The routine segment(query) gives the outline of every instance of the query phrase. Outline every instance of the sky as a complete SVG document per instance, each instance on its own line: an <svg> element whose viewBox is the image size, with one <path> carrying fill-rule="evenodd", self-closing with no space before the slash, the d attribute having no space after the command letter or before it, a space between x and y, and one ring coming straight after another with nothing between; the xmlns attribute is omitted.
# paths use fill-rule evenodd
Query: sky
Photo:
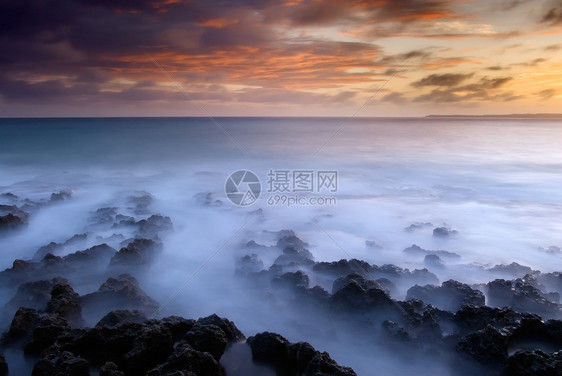
<svg viewBox="0 0 562 376"><path fill-rule="evenodd" d="M562 113L562 0L429 0L212 0L0 0L0 117L73 116L422 116L430 114Z"/></svg>

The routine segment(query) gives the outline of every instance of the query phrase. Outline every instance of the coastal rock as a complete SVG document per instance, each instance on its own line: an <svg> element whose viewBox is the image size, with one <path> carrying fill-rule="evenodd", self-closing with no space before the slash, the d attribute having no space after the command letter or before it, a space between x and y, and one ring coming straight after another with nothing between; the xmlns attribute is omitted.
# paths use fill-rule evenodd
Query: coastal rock
<svg viewBox="0 0 562 376"><path fill-rule="evenodd" d="M413 255L417 255L426 257L427 256L437 256L443 259L450 260L457 260L462 257L456 253L448 251L442 250L428 250L421 247L413 243L411 246L404 249L403 252L409 254Z"/></svg>
<svg viewBox="0 0 562 376"><path fill-rule="evenodd" d="M7 363L3 354L0 354L0 376L7 376L9 373L9 368Z"/></svg>
<svg viewBox="0 0 562 376"><path fill-rule="evenodd" d="M373 269L370 264L364 261L355 259L348 260L344 259L340 259L342 260L331 262L317 262L313 267L313 271L320 274L329 275L335 277L340 277L355 273L366 276L366 277L370 275Z"/></svg>
<svg viewBox="0 0 562 376"><path fill-rule="evenodd" d="M534 273L530 267L521 265L515 262L511 262L513 263L506 265L502 264L497 265L487 270L493 273L498 274L508 275L515 278L522 277L528 274Z"/></svg>
<svg viewBox="0 0 562 376"><path fill-rule="evenodd" d="M13 230L24 227L26 223L25 219L19 216L15 215L11 213L6 214L8 215L0 216L0 232L3 231Z"/></svg>
<svg viewBox="0 0 562 376"><path fill-rule="evenodd" d="M213 324L204 325L197 323L186 334L186 339L192 348L201 352L209 352L218 362L225 351L228 340L221 328Z"/></svg>
<svg viewBox="0 0 562 376"><path fill-rule="evenodd" d="M511 281L501 279L497 279L487 284L487 289L489 301L489 305L495 307L510 307L518 311L535 313L549 317L557 318L562 316L562 311L558 303L553 302L538 289L522 279L518 279Z"/></svg>
<svg viewBox="0 0 562 376"><path fill-rule="evenodd" d="M156 255L160 253L162 249L162 244L150 239L135 239L126 246L128 247L121 248L118 253L114 255L111 259L109 267L118 269L123 268L143 266L148 266L156 256Z"/></svg>
<svg viewBox="0 0 562 376"><path fill-rule="evenodd" d="M27 341L32 338L33 331L38 325L40 321L40 316L35 309L21 307L16 312L12 320L8 331L2 335L2 343L7 344L12 344L16 342L22 342Z"/></svg>
<svg viewBox="0 0 562 376"><path fill-rule="evenodd" d="M15 294L8 303L8 305L15 308L20 307L39 309L43 309L47 303L51 298L51 293L53 286L59 283L61 284L68 283L66 279L58 277L50 280L42 280L22 283Z"/></svg>
<svg viewBox="0 0 562 376"><path fill-rule="evenodd" d="M50 201L53 202L65 201L70 200L72 196L72 192L68 190L62 190L56 193L52 193L50 197Z"/></svg>
<svg viewBox="0 0 562 376"><path fill-rule="evenodd" d="M66 283L58 283L53 286L51 293L51 299L47 302L46 312L50 314L56 314L63 318L65 318L71 326L80 326L83 324L82 311L80 304L80 296L76 293L74 291L70 285Z"/></svg>
<svg viewBox="0 0 562 376"><path fill-rule="evenodd" d="M562 351L555 352L551 354L548 354L540 350L520 350L509 357L507 367L504 374L507 376L549 376L562 375Z"/></svg>
<svg viewBox="0 0 562 376"><path fill-rule="evenodd" d="M61 375L84 376L90 376L88 361L67 351L65 351L59 354L49 354L42 358L35 364L32 372L32 376L46 376Z"/></svg>
<svg viewBox="0 0 562 376"><path fill-rule="evenodd" d="M456 235L458 232L447 227L436 227L433 231L433 235L434 237L443 238L447 238L451 236Z"/></svg>
<svg viewBox="0 0 562 376"><path fill-rule="evenodd" d="M219 363L213 357L210 353L195 350L188 344L184 342L176 345L171 355L165 361L148 372L146 376L191 376L195 375L216 376L223 376L224 373Z"/></svg>
<svg viewBox="0 0 562 376"><path fill-rule="evenodd" d="M332 294L334 294L338 291L345 287L349 282L353 281L366 290L373 288L383 289L381 285L375 281L369 280L363 276L357 273L353 273L344 277L340 277L333 282L332 289Z"/></svg>
<svg viewBox="0 0 562 376"><path fill-rule="evenodd" d="M407 292L406 300L418 299L444 310L455 312L463 305L483 306L485 303L485 297L481 291L472 289L470 286L453 280L449 280L442 283L441 287L432 285L420 286L417 285L410 288Z"/></svg>
<svg viewBox="0 0 562 376"><path fill-rule="evenodd" d="M119 370L119 368L116 363L110 362L106 362L105 364L100 367L100 369L99 376L125 376L125 374Z"/></svg>
<svg viewBox="0 0 562 376"><path fill-rule="evenodd" d="M127 323L141 323L147 320L146 316L143 312L136 310L114 310L105 315L96 325L96 327L101 327L105 326L109 327L113 327Z"/></svg>
<svg viewBox="0 0 562 376"><path fill-rule="evenodd" d="M490 325L485 328L465 336L460 340L456 347L457 351L467 354L479 362L485 364L502 364L506 362L508 357L508 338L497 329Z"/></svg>
<svg viewBox="0 0 562 376"><path fill-rule="evenodd" d="M272 279L272 286L278 287L295 290L298 287L308 288L309 284L309 278L305 272L299 270L295 272L289 272L285 273L279 277Z"/></svg>

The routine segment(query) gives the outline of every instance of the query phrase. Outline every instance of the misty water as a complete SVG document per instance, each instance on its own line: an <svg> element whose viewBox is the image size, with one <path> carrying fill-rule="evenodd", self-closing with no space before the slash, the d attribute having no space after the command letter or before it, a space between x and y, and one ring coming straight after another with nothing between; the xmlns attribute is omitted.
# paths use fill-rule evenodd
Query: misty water
<svg viewBox="0 0 562 376"><path fill-rule="evenodd" d="M293 312L282 299L267 299L235 276L236 261L250 252L245 245L251 240L268 247L275 244L275 231L290 229L307 242L316 262L355 258L379 265L392 264L412 270L425 268L424 258L402 252L413 243L425 249L450 251L462 256L440 268L429 268L441 282L451 279L470 284L486 283L494 278L486 270L494 265L515 262L547 273L562 270L562 252L548 252L549 247L562 247L562 128L559 120L435 118L411 119L251 118L104 118L96 119L0 119L0 193L9 193L38 202L47 201L53 192L71 191L72 199L45 206L32 214L24 231L0 235L0 269L10 268L14 259L31 259L38 248L52 242L63 242L76 234L89 233L88 241L76 249L67 248L60 256L104 242L119 250L119 241L111 238L115 230L91 226L91 217L99 207L118 207L120 213L142 219L144 215L133 212L126 198L144 191L155 197L149 211L171 217L175 231L162 236L163 252L139 279L141 287L162 305L154 316L178 315L193 318L214 314L231 319L248 336L264 331L278 332L293 342L308 341L320 351L327 351L338 363L354 368L359 375L371 375L373 369L384 367L386 375L409 373L421 364L435 374L449 374L438 362L410 359L405 363L401 354L356 340L337 329L339 324L320 317ZM330 205L274 205L276 192L268 192L268 171L337 171L337 190L299 194L306 198L330 198ZM227 177L236 170L251 170L261 181L261 197L251 205L238 207L227 199L224 189ZM94 291L100 281L79 281L72 286L80 295ZM432 229L442 226L458 232L446 238L432 237ZM311 286L318 284L331 292L331 282L310 274ZM0 299L2 305L14 295L14 289L2 287ZM397 286L392 298L403 300L409 286ZM267 269L276 258L264 252L259 255ZM410 232L404 230L413 223L432 223ZM11 205L8 196L1 196L0 204ZM10 323L3 321L3 332Z"/></svg>

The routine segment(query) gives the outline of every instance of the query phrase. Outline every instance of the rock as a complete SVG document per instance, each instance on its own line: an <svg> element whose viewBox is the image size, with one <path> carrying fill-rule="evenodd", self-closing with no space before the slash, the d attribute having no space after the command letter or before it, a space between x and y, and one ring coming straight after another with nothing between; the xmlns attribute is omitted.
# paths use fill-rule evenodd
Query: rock
<svg viewBox="0 0 562 376"><path fill-rule="evenodd" d="M32 336L34 330L40 322L40 317L35 309L25 308L21 307L15 313L9 328L8 332L4 333L2 340L3 343L10 344L21 341L21 342L29 340Z"/></svg>
<svg viewBox="0 0 562 376"><path fill-rule="evenodd" d="M330 297L330 307L336 312L342 314L364 314L377 312L392 315L400 315L400 307L390 297L385 291L380 288L371 288L365 289L355 281L352 280Z"/></svg>
<svg viewBox="0 0 562 376"><path fill-rule="evenodd" d="M136 332L132 348L123 355L120 367L124 373L136 375L144 374L166 360L173 350L174 344L173 337L169 330L157 323L153 323L149 321L140 325L140 329Z"/></svg>
<svg viewBox="0 0 562 376"><path fill-rule="evenodd" d="M72 192L68 190L62 190L57 193L52 193L50 197L50 201L53 202L70 200L72 195Z"/></svg>
<svg viewBox="0 0 562 376"><path fill-rule="evenodd" d="M77 234L67 240L63 243L58 243L52 242L45 246L40 247L35 253L32 260L42 260L47 254L51 254L56 255L61 252L65 249L65 247L75 246L86 241L87 241L87 234L86 233L82 234Z"/></svg>
<svg viewBox="0 0 562 376"><path fill-rule="evenodd" d="M344 277L340 277L333 282L332 290L332 294L334 294L341 289L346 286L349 282L353 281L366 290L373 288L383 289L381 285L375 281L369 280L363 276L357 273L353 273Z"/></svg>
<svg viewBox="0 0 562 376"><path fill-rule="evenodd" d="M424 258L424 264L426 267L435 268L439 269L444 267L446 265L443 261L439 256L429 254L431 255L426 255Z"/></svg>
<svg viewBox="0 0 562 376"><path fill-rule="evenodd" d="M274 265L287 266L309 266L314 264L313 257L311 253L308 250L304 249L299 250L292 246L288 246L283 249L283 254L278 257L274 262Z"/></svg>
<svg viewBox="0 0 562 376"><path fill-rule="evenodd" d="M118 365L112 362L106 362L100 369L100 371L99 376L125 376L124 372L119 371Z"/></svg>
<svg viewBox="0 0 562 376"><path fill-rule="evenodd" d="M187 319L177 316L170 316L164 318L160 320L161 325L168 329L172 335L175 341L183 338L185 334L194 326L196 321L192 319ZM230 342L229 331L229 324L237 330L233 323L225 319L221 319L214 315L217 319L216 321L212 319L204 322L214 322L218 326L222 328ZM246 338L240 333L244 339ZM204 319L210 318L213 316L208 316L210 317Z"/></svg>
<svg viewBox="0 0 562 376"><path fill-rule="evenodd" d="M440 287L431 285L421 286L415 285L408 290L406 300L418 299L444 310L455 312L463 305L483 306L485 303L485 297L481 291L472 289L470 286L453 280L449 280L442 283Z"/></svg>
<svg viewBox="0 0 562 376"><path fill-rule="evenodd" d="M278 239L276 245L279 249L292 248L298 252L305 251L309 245L305 242L300 239L292 230L281 230L278 234Z"/></svg>
<svg viewBox="0 0 562 376"><path fill-rule="evenodd" d="M407 331L397 323L390 320L385 320L382 325L384 336L389 340L393 342L402 343L410 343L414 340Z"/></svg>
<svg viewBox="0 0 562 376"><path fill-rule="evenodd" d="M210 353L218 362L224 353L228 340L225 334L220 327L212 324L207 325L203 325L197 322L186 335L186 339L190 346L197 351Z"/></svg>
<svg viewBox="0 0 562 376"><path fill-rule="evenodd" d="M432 227L433 227L433 224L429 222L416 222L408 226L404 229L407 232L412 232L423 229L423 228Z"/></svg>
<svg viewBox="0 0 562 376"><path fill-rule="evenodd" d="M321 353L315 350L310 344L303 342L293 344L279 334L267 332L263 332L247 339L251 348L253 359L258 362L267 364L273 367L276 371L278 375L310 375L327 376L331 375L344 376L353 376L357 374L350 368L339 366L336 362L331 359L328 353Z"/></svg>
<svg viewBox="0 0 562 376"><path fill-rule="evenodd" d="M504 264L496 265L488 270L493 273L508 275L514 277L522 277L528 274L533 273L533 270L529 267L521 265L515 262L510 263L512 264L506 265Z"/></svg>
<svg viewBox="0 0 562 376"><path fill-rule="evenodd" d="M274 286L289 289L294 289L300 287L308 288L309 284L309 277L303 271L299 270L295 272L288 272L272 280L273 287Z"/></svg>
<svg viewBox="0 0 562 376"><path fill-rule="evenodd" d="M443 238L447 238L458 233L456 230L453 230L447 227L438 227L433 230L433 236L436 237Z"/></svg>
<svg viewBox="0 0 562 376"><path fill-rule="evenodd" d="M51 298L51 291L54 285L58 283L64 284L64 283L68 284L68 280L58 277L51 280L44 280L28 282L20 284L16 293L8 303L9 306L14 307L22 307L38 309L43 309L47 303Z"/></svg>
<svg viewBox="0 0 562 376"><path fill-rule="evenodd" d="M522 279L517 279L513 281L509 281L502 279L497 279L487 284L489 305L495 307L510 307L518 311L535 313L544 316L557 318L562 316L562 311L560 305L551 301L538 289Z"/></svg>
<svg viewBox="0 0 562 376"><path fill-rule="evenodd" d="M135 213L140 215L148 213L150 205L154 202L154 196L147 192L137 192L133 195L129 196L127 200L129 204L133 205L132 209Z"/></svg>
<svg viewBox="0 0 562 376"><path fill-rule="evenodd" d="M552 354L548 354L540 350L521 350L523 351L518 351L509 357L507 367L505 371L505 376L549 376L562 375L562 352L560 351Z"/></svg>
<svg viewBox="0 0 562 376"><path fill-rule="evenodd" d="M23 282L36 278L37 274L37 270L40 266L39 263L17 259L13 263L11 268L6 269L0 273L0 282L6 285L16 285Z"/></svg>
<svg viewBox="0 0 562 376"><path fill-rule="evenodd" d="M26 223L24 219L11 213L6 214L8 215L0 216L0 232L3 231L14 230L23 227Z"/></svg>
<svg viewBox="0 0 562 376"><path fill-rule="evenodd" d="M6 376L9 374L9 370L8 365L3 354L0 354L0 376Z"/></svg>
<svg viewBox="0 0 562 376"><path fill-rule="evenodd" d="M58 336L70 331L71 327L67 320L57 314L52 314L41 317L37 326L33 330L32 341L26 344L24 348L25 353L30 354L39 354L44 350L55 342Z"/></svg>
<svg viewBox="0 0 562 376"><path fill-rule="evenodd" d="M456 253L443 250L426 250L415 244L412 244L411 246L404 249L403 252L414 255L425 256L423 257L430 256L437 256L444 259L451 260L457 260L462 257Z"/></svg>
<svg viewBox="0 0 562 376"><path fill-rule="evenodd" d="M216 199L216 195L214 193L210 192L202 192L195 194L193 197L200 205L216 207L223 205L223 204L222 200L218 199Z"/></svg>
<svg viewBox="0 0 562 376"><path fill-rule="evenodd" d="M197 351L192 348L186 343L179 343L174 349L171 355L162 363L148 372L147 376L183 375L188 375L223 376L224 373L219 363L214 359L210 353Z"/></svg>
<svg viewBox="0 0 562 376"><path fill-rule="evenodd" d="M336 277L340 277L355 273L368 277L371 273L373 269L370 264L364 261L354 259L348 260L343 259L333 262L317 262L313 267L313 271L317 273L322 274L328 275Z"/></svg>
<svg viewBox="0 0 562 376"><path fill-rule="evenodd" d="M112 257L109 266L115 268L146 266L148 266L156 256L162 249L162 244L156 242L150 239L135 239L125 247L120 249L119 252Z"/></svg>
<svg viewBox="0 0 562 376"><path fill-rule="evenodd" d="M263 261L259 259L259 257L255 254L249 254L251 255L246 255L239 259L237 263L236 270L236 274L242 276L249 276L250 274L257 273L264 269L264 265Z"/></svg>
<svg viewBox="0 0 562 376"><path fill-rule="evenodd" d="M49 354L42 358L35 364L32 372L32 376L50 376L57 375L86 376L90 376L88 361L67 351L65 351L59 354Z"/></svg>
<svg viewBox="0 0 562 376"><path fill-rule="evenodd" d="M148 218L144 220L140 220L137 224L139 228L139 236L154 239L158 239L160 233L164 232L168 232L173 230L173 225L171 220L169 217L156 214L158 215L153 215Z"/></svg>
<svg viewBox="0 0 562 376"><path fill-rule="evenodd" d="M243 333L239 330L233 322L225 318L221 318L215 314L199 319L198 318L197 323L201 325L215 325L219 327L224 333L229 343L233 342L237 342L247 340Z"/></svg>
<svg viewBox="0 0 562 376"><path fill-rule="evenodd" d="M109 310L138 310L147 313L153 313L159 306L157 302L146 294L139 286L137 280L129 274L123 274L116 278L109 277L100 287L96 292L84 295L81 299L83 310L91 316L98 316Z"/></svg>
<svg viewBox="0 0 562 376"><path fill-rule="evenodd" d="M507 348L508 350L508 338L502 334L499 330L490 325L489 324L486 328L467 335L462 338L457 345L456 350L469 355L479 362L485 364L502 364L506 362L508 357Z"/></svg>
<svg viewBox="0 0 562 376"><path fill-rule="evenodd" d="M96 325L96 327L101 327L105 326L109 327L113 327L127 323L141 323L147 320L145 314L137 310L114 310L105 315Z"/></svg>
<svg viewBox="0 0 562 376"><path fill-rule="evenodd" d="M382 246L381 246L374 241L372 240L366 240L365 242L365 246L370 248L377 249L382 249Z"/></svg>
<svg viewBox="0 0 562 376"><path fill-rule="evenodd" d="M517 326L524 316L510 308L493 308L486 306L476 307L478 306L463 306L454 314L454 321L461 330L461 334L464 333L472 332L483 329L489 324L497 329L501 329L505 327Z"/></svg>
<svg viewBox="0 0 562 376"><path fill-rule="evenodd" d="M74 291L70 285L66 283L58 283L53 286L51 293L51 298L47 304L46 312L52 314L57 314L61 317L66 319L71 326L77 327L83 325L82 310L80 303L80 296L76 293Z"/></svg>

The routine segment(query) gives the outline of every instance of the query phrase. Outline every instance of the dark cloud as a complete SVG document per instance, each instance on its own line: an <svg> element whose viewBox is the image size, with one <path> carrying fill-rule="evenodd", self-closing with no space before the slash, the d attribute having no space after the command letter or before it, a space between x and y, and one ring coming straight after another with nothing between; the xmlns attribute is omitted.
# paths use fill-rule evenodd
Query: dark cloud
<svg viewBox="0 0 562 376"><path fill-rule="evenodd" d="M409 101L402 93L396 92L391 92L381 98L381 102L387 102L397 104L404 104L409 102Z"/></svg>
<svg viewBox="0 0 562 376"><path fill-rule="evenodd" d="M551 98L556 95L556 90L552 89L547 89L540 91L537 93L536 94L543 100L547 100Z"/></svg>
<svg viewBox="0 0 562 376"><path fill-rule="evenodd" d="M400 19L406 21L434 19L439 18L447 18L451 16L452 12L450 9L450 2L446 1L405 0L385 0L378 13L378 17L383 20L388 19Z"/></svg>
<svg viewBox="0 0 562 376"><path fill-rule="evenodd" d="M332 23L344 19L351 14L351 3L326 2L306 2L301 6L293 7L295 8L290 15L291 20L293 24L305 26L306 25L322 25Z"/></svg>
<svg viewBox="0 0 562 376"><path fill-rule="evenodd" d="M434 86L441 86L450 87L455 86L472 77L474 75L472 74L433 74L411 84L411 85L415 87Z"/></svg>
<svg viewBox="0 0 562 376"><path fill-rule="evenodd" d="M555 44L547 46L543 49L546 51L557 51L561 49L562 47L560 44Z"/></svg>
<svg viewBox="0 0 562 376"><path fill-rule="evenodd" d="M542 63L547 61L549 59L543 58L538 58L522 63L517 63L512 65L518 65L530 67L534 67Z"/></svg>
<svg viewBox="0 0 562 376"><path fill-rule="evenodd" d="M543 16L541 20L541 22L550 24L554 25L562 23L562 1L556 1L554 2L550 2L549 4L549 8Z"/></svg>
<svg viewBox="0 0 562 376"><path fill-rule="evenodd" d="M514 78L510 77L502 77L492 78L484 77L474 83L456 86L452 85L440 85L447 87L443 89L434 89L429 93L418 96L413 101L418 102L448 103L475 100L484 100L488 101L492 100L511 101L520 97L509 93L498 93L497 90L498 89Z"/></svg>
<svg viewBox="0 0 562 376"><path fill-rule="evenodd" d="M496 66L490 66L485 68L486 70L495 71L509 70L511 68L507 67L503 67L499 65L494 65Z"/></svg>

